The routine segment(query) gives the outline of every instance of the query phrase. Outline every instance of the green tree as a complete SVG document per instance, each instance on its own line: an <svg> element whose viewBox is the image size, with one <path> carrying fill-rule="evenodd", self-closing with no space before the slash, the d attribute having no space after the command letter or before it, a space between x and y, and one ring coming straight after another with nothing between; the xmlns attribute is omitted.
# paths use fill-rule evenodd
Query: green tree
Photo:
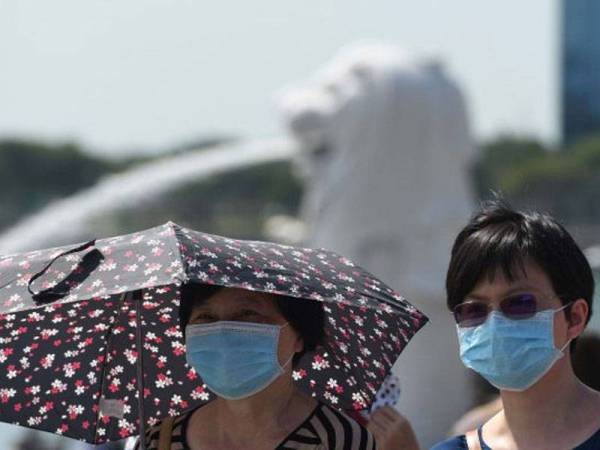
<svg viewBox="0 0 600 450"><path fill-rule="evenodd" d="M564 150L550 151L536 141L504 137L483 145L481 156L474 166L474 178L480 198L488 198L491 190L499 191L515 206L545 210L551 212L566 222L582 224L600 224L600 136L591 136Z"/></svg>
<svg viewBox="0 0 600 450"><path fill-rule="evenodd" d="M484 199L489 197L491 192L498 191L510 194L513 189L511 185L512 175L523 164L539 161L544 158L548 151L541 143L533 139L509 136L502 136L482 145L479 158L474 163L472 172L475 189L479 198Z"/></svg>
<svg viewBox="0 0 600 450"><path fill-rule="evenodd" d="M104 174L117 169L116 164L89 155L76 145L71 143L52 145L31 141L5 139L0 142L0 201L2 205L0 212L0 228L15 222L23 215L45 206L48 202L71 194L98 181Z"/></svg>

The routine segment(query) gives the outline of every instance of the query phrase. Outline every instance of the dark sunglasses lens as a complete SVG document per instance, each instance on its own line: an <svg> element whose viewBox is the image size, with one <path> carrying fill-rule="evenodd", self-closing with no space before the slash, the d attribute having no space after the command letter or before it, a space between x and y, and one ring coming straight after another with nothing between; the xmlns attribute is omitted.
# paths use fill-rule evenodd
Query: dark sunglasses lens
<svg viewBox="0 0 600 450"><path fill-rule="evenodd" d="M521 294L509 297L503 300L500 305L503 314L508 318L517 320L531 317L536 313L537 307L537 302L535 296L531 294Z"/></svg>
<svg viewBox="0 0 600 450"><path fill-rule="evenodd" d="M465 303L462 303L456 306L454 310L454 316L458 325L462 327L472 327L480 325L486 320L488 312L488 308L485 303L477 302L469 302Z"/></svg>

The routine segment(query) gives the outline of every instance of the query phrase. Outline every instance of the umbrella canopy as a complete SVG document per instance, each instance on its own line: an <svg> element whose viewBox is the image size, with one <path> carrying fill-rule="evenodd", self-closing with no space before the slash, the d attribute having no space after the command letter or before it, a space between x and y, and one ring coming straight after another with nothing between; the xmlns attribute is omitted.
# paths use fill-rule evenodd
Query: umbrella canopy
<svg viewBox="0 0 600 450"><path fill-rule="evenodd" d="M193 231L170 223L145 231L91 242L81 246L51 249L0 257L0 421L56 433L97 444L139 434L141 428L211 400L212 396L193 369L186 364L183 335L178 322L181 284L191 282L234 287L324 302L326 336L324 345L304 355L292 373L295 381L307 392L339 409L364 409L370 405L380 385L408 341L427 321L426 317L385 284L344 257L328 251L287 246L266 242L237 240Z"/></svg>

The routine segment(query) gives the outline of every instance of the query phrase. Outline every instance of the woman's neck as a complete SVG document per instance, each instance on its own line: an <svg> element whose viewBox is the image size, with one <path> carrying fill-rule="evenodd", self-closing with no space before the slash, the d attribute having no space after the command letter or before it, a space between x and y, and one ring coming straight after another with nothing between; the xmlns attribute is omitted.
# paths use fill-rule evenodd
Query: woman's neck
<svg viewBox="0 0 600 450"><path fill-rule="evenodd" d="M546 427L551 424L564 421L567 415L556 412L567 412L576 398L580 388L580 384L572 372L568 370L562 370L570 367L561 368L557 363L540 381L530 388L523 392L501 391L501 395L507 422L512 430L522 429L527 430L537 429L541 427Z"/></svg>
<svg viewBox="0 0 600 450"><path fill-rule="evenodd" d="M247 423L256 426L262 423L274 425L281 416L281 413L287 409L293 400L295 393L295 389L292 380L281 377L263 391L249 397L239 400L234 400L218 399L215 404L217 414L221 415L225 422L221 423L238 423L242 426ZM231 420L234 422L227 422Z"/></svg>
<svg viewBox="0 0 600 450"><path fill-rule="evenodd" d="M264 448L264 441L276 441L274 446L302 423L298 418L304 419L315 406L316 402L298 391L293 382L291 377L283 374L266 389L248 398L237 400L216 399L213 403L208 405L210 409L211 421L222 425L213 429L212 437L222 448L253 448L252 443L263 443L260 448ZM227 423L231 426L222 426Z"/></svg>
<svg viewBox="0 0 600 450"><path fill-rule="evenodd" d="M577 379L573 372L567 355L557 362L549 372L531 388L521 392L501 391L503 411L489 421L484 430L484 437L493 448L492 441L502 442L502 447L515 448L551 448L554 442L560 449L561 442L569 442L575 433L579 431L590 422L590 417L581 414L590 403L589 398L590 390Z"/></svg>

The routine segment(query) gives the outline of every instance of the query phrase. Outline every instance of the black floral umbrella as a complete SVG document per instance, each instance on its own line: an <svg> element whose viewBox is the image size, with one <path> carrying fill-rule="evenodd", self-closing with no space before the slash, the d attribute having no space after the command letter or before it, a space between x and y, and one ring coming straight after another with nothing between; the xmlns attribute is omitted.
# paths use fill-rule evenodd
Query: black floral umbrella
<svg viewBox="0 0 600 450"><path fill-rule="evenodd" d="M345 258L328 251L287 246L265 242L237 240L188 230L171 222L146 231L91 242L72 248L59 248L0 257L0 421L46 431L97 444L136 435L165 418L210 401L212 396L193 369L186 364L183 337L178 321L181 284L191 282L241 288L324 302L326 317L326 343L303 357L292 374L298 385L319 399L341 409L365 409L370 405L380 385L408 341L427 321L426 317L386 285Z"/></svg>

